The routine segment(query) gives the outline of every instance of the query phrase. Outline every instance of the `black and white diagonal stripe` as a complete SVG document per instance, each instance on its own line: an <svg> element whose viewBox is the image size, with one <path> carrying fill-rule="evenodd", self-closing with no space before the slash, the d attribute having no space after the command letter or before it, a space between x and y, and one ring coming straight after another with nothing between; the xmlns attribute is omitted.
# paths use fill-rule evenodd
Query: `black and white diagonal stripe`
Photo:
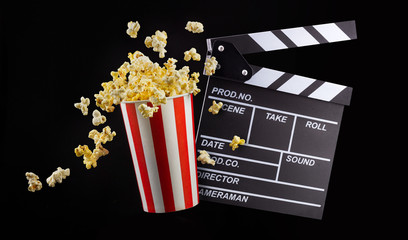
<svg viewBox="0 0 408 240"><path fill-rule="evenodd" d="M328 43L357 39L355 21L345 21L341 22L315 25L254 33L230 36L207 39L207 46L210 53L212 52L212 46L216 40L220 40L232 43L237 49L242 54L254 53L314 45ZM247 84L270 89L320 100L330 102L346 105L350 104L352 88L334 83L326 82L310 78L261 67L251 66L253 73L252 77L243 83Z"/></svg>
<svg viewBox="0 0 408 240"><path fill-rule="evenodd" d="M251 66L255 72L251 78L243 83L251 85L266 88L288 93L307 97L324 101L336 103L344 105L349 105L350 103L352 88L346 86L314 79L266 68L262 68L255 66Z"/></svg>
<svg viewBox="0 0 408 240"><path fill-rule="evenodd" d="M233 43L238 50L243 54L277 50L289 48L307 46L355 39L357 38L355 25L355 21L347 21L342 22L314 25L308 26L261 32L223 37L208 39L207 44L210 51L214 41L221 40Z"/></svg>

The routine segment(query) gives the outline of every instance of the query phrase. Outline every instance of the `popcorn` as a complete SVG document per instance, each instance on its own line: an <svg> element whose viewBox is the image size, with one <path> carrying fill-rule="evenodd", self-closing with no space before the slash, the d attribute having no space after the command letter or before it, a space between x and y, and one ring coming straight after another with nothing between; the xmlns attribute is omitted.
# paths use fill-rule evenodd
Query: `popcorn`
<svg viewBox="0 0 408 240"><path fill-rule="evenodd" d="M26 172L25 175L28 181L29 186L28 187L28 191L33 192L37 191L42 189L42 184L38 179L40 178L37 175L31 172Z"/></svg>
<svg viewBox="0 0 408 240"><path fill-rule="evenodd" d="M96 168L97 164L97 160L101 157L106 155L110 152L108 150L104 148L101 144L98 144L93 151L90 151L89 147L86 145L81 146L80 144L75 150L74 150L77 157L79 157L83 156L83 162L88 170L92 167Z"/></svg>
<svg viewBox="0 0 408 240"><path fill-rule="evenodd" d="M165 104L167 103L167 99L164 91L162 90L160 90L155 87L153 87L153 94L149 99L153 106L157 106L161 104Z"/></svg>
<svg viewBox="0 0 408 240"><path fill-rule="evenodd" d="M167 34L165 31L161 31L157 30L155 33L155 35L153 35L150 37L146 37L145 42L144 42L147 48L153 48L153 51L158 52L159 52L159 56L160 58L164 58L167 51L164 49L167 43Z"/></svg>
<svg viewBox="0 0 408 240"><path fill-rule="evenodd" d="M100 157L105 156L110 153L109 152L109 151L100 144L97 144L95 148L92 153L94 155L90 157L96 159L95 162L100 158Z"/></svg>
<svg viewBox="0 0 408 240"><path fill-rule="evenodd" d="M112 103L116 105L120 104L120 103L126 96L126 92L124 88L120 88L118 89L114 89L111 91L111 95L113 98L113 99Z"/></svg>
<svg viewBox="0 0 408 240"><path fill-rule="evenodd" d="M98 131L94 129L90 131L88 137L94 140L95 146L95 148L92 152L87 145L80 145L76 148L74 150L76 156L79 157L83 156L83 162L88 170L92 167L96 168L97 164L97 160L101 157L106 155L110 152L101 145L104 144L108 141L112 141L114 136L116 136L116 132L114 131L112 132L110 127L106 125L106 127L102 129L102 132L98 132Z"/></svg>
<svg viewBox="0 0 408 240"><path fill-rule="evenodd" d="M194 33L200 33L204 32L204 27L202 23L194 21L188 21L185 28L187 30Z"/></svg>
<svg viewBox="0 0 408 240"><path fill-rule="evenodd" d="M97 165L96 161L98 160L97 158L93 156L93 152L91 151L87 145L79 145L78 147L74 149L76 156L79 157L83 156L83 162L86 166L87 170L91 168L91 166L96 167Z"/></svg>
<svg viewBox="0 0 408 240"><path fill-rule="evenodd" d="M87 145L79 145L78 147L74 149L75 154L77 157L84 156L84 158L87 157L85 158L90 158L92 154L92 150L91 152L89 148Z"/></svg>
<svg viewBox="0 0 408 240"><path fill-rule="evenodd" d="M105 126L100 134L96 129L91 130L89 133L88 137L94 140L95 145L98 146L98 144L104 144L108 141L112 141L114 136L116 136L116 132L115 131L111 132L111 128L108 126Z"/></svg>
<svg viewBox="0 0 408 240"><path fill-rule="evenodd" d="M194 96L195 96L201 91L197 86L196 84L199 82L198 78L200 74L198 72L194 72L191 76L189 83L189 87L190 91L192 91Z"/></svg>
<svg viewBox="0 0 408 240"><path fill-rule="evenodd" d="M233 151L240 146L237 145L243 145L245 144L245 140L240 138L239 136L235 135L232 140L233 141L229 144L230 148L231 146Z"/></svg>
<svg viewBox="0 0 408 240"><path fill-rule="evenodd" d="M62 180L66 178L68 176L70 176L70 170L69 168L65 169L65 170L60 167L58 167L56 171L53 172L51 176L46 179L47 184L51 187L55 187L55 183L58 182L58 183L62 183Z"/></svg>
<svg viewBox="0 0 408 240"><path fill-rule="evenodd" d="M92 124L95 126L97 126L106 122L106 117L102 115L101 114L98 110L94 110L92 114L93 118L92 120Z"/></svg>
<svg viewBox="0 0 408 240"><path fill-rule="evenodd" d="M128 28L126 32L131 38L137 38L137 34L140 28L140 25L137 20L136 22L131 21L129 22L128 22L127 26Z"/></svg>
<svg viewBox="0 0 408 240"><path fill-rule="evenodd" d="M142 105L139 105L138 109L141 113L144 118L153 117L153 113L158 111L158 107L150 107L145 104L140 104Z"/></svg>
<svg viewBox="0 0 408 240"><path fill-rule="evenodd" d="M207 110L210 112L214 115L219 113L219 111L221 108L223 104L222 102L216 103L215 99L214 101L213 99L212 106Z"/></svg>
<svg viewBox="0 0 408 240"><path fill-rule="evenodd" d="M115 107L111 105L113 105L113 98L111 94L104 96L105 95L101 95L101 91L99 94L95 94L95 99L96 105L107 112L114 112L112 111L116 108Z"/></svg>
<svg viewBox="0 0 408 240"><path fill-rule="evenodd" d="M83 115L88 115L88 110L87 106L88 107L90 103L90 99L88 98L84 98L83 95L80 99L81 101L80 103L76 103L74 104L75 108L80 109Z"/></svg>
<svg viewBox="0 0 408 240"><path fill-rule="evenodd" d="M211 159L209 154L204 150L199 152L201 153L200 154L197 159L199 161L203 164L210 164L214 166L215 164L215 160Z"/></svg>
<svg viewBox="0 0 408 240"><path fill-rule="evenodd" d="M190 61L192 59L195 61L200 61L201 59L201 55L198 53L197 52L195 48L191 48L190 50L184 52L184 60L186 61Z"/></svg>
<svg viewBox="0 0 408 240"><path fill-rule="evenodd" d="M129 62L124 62L117 71L111 71L112 81L102 83L103 90L93 96L95 96L96 105L106 112L111 112L115 109L114 105L118 105L122 101L128 101L149 100L154 107L167 102L167 97L175 96L187 93L192 93L195 95L201 91L197 86L200 74L196 72L189 75L190 70L188 66L185 66L180 69L176 67L177 60L173 58L168 58L167 62L164 63L162 68L158 63L154 63L140 51L136 51L133 53L128 53Z"/></svg>
<svg viewBox="0 0 408 240"><path fill-rule="evenodd" d="M209 76L213 75L214 74L217 67L218 62L217 61L215 57L214 56L210 58L206 58L205 67L204 65L205 70L205 74Z"/></svg>

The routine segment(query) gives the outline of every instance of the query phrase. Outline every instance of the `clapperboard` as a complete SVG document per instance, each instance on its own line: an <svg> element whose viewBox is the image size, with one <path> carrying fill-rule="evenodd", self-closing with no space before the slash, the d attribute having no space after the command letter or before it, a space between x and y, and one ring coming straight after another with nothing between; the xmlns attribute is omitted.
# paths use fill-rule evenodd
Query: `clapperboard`
<svg viewBox="0 0 408 240"><path fill-rule="evenodd" d="M301 216L319 219L322 217L335 150L344 106L350 105L352 88L345 86L271 69L250 65L245 61L244 54L269 51L357 39L355 21L340 22L222 37L207 39L208 57L215 56L219 64L215 73L208 78L196 139L197 155L202 150L206 150L215 161L215 166L198 164L199 199L216 202ZM228 146L235 134L246 140L245 144L234 151ZM208 111L214 100L224 103L218 115L214 115Z"/></svg>

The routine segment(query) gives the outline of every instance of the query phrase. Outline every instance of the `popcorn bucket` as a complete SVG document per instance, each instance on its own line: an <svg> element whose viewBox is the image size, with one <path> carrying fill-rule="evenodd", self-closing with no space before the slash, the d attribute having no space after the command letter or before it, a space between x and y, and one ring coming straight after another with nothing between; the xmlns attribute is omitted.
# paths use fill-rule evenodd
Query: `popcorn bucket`
<svg viewBox="0 0 408 240"><path fill-rule="evenodd" d="M176 211L186 209L194 206L198 204L197 166L196 161L194 120L192 93L172 97L167 97L167 103L159 106L158 112L154 113L153 118L144 118L138 109L139 104L146 103L151 107L151 103L147 101L125 101L120 104L121 108L135 171L140 194L144 211L148 212L159 213Z"/></svg>

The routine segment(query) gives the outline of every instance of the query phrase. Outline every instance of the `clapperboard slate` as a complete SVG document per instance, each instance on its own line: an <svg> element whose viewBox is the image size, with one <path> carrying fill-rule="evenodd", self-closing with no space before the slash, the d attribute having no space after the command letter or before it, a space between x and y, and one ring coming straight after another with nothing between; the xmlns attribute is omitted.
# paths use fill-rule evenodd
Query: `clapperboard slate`
<svg viewBox="0 0 408 240"><path fill-rule="evenodd" d="M340 22L223 37L207 39L208 57L215 56L219 64L215 74L209 77L206 89L196 137L197 156L201 150L206 150L216 162L216 166L198 164L199 199L216 202L290 214L318 219L322 218L323 210L344 106L350 104L352 88L345 86L248 64L242 55L250 53L269 51L356 39L355 21ZM246 140L245 144L234 151L228 146L235 134ZM224 104L218 115L214 115L208 111L214 100Z"/></svg>

